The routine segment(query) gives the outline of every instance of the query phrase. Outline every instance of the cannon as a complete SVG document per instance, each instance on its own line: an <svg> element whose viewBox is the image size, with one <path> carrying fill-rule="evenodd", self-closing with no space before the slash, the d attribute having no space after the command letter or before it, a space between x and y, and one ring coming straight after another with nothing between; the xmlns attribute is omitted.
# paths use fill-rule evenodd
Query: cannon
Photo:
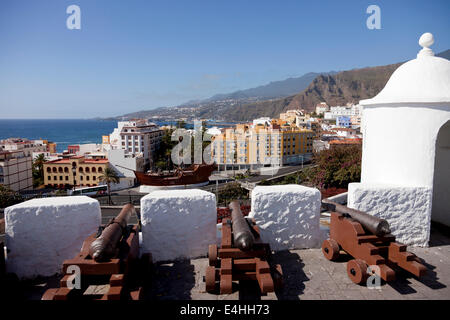
<svg viewBox="0 0 450 320"><path fill-rule="evenodd" d="M321 201L325 208L330 211L336 211L353 219L360 223L366 230L378 236L382 236L391 232L390 230L389 223L384 219L379 218L358 210L352 209L340 204L325 199Z"/></svg>
<svg viewBox="0 0 450 320"><path fill-rule="evenodd" d="M222 219L222 239L220 248L215 244L210 245L208 251L209 266L206 269L204 281L206 285L206 291L212 293L216 293L218 288L221 295L232 293L232 285L233 281L249 280L254 280L258 282L260 290L263 294L274 291L282 287L282 270L279 264L273 264L271 260L271 250L269 244L262 242L259 235L259 230L254 220L245 218L242 213L239 201L233 201L229 206L231 213L231 219L227 218Z"/></svg>
<svg viewBox="0 0 450 320"><path fill-rule="evenodd" d="M137 215L133 205L127 204L122 208L121 212L106 225L100 226L98 231L84 240L81 250L73 259L63 261L62 271L64 275L60 281L60 288L50 288L42 296L41 300L73 300L82 299L103 300L140 300L143 295L143 286L147 280L151 265L151 254L146 254L139 258L139 223L134 225L127 225L131 215ZM79 270L80 280L79 287L73 285L74 277L73 270Z"/></svg>
<svg viewBox="0 0 450 320"><path fill-rule="evenodd" d="M352 281L357 284L363 284L367 282L368 277L375 274L387 282L395 280L396 272L401 269L405 270L417 277L421 277L426 274L427 269L422 263L421 259L412 253L406 251L407 246L395 241L395 237L390 232L389 224L386 220L371 216L366 213L346 207L328 200L321 201L325 207L332 211L330 217L330 238L324 241L322 245L322 252L325 258L332 261L336 261L339 257L342 249L354 258L347 263L347 274Z"/></svg>
<svg viewBox="0 0 450 320"><path fill-rule="evenodd" d="M125 234L129 219L132 214L136 214L133 205L127 203L123 208L117 217L112 220L105 228L101 233L99 237L91 243L89 251L90 256L97 262L107 261L113 257L116 254L120 240L124 234Z"/></svg>
<svg viewBox="0 0 450 320"><path fill-rule="evenodd" d="M232 220L233 240L235 246L243 250L250 250L254 243L255 239L247 221L244 217L241 211L239 202L234 200L229 206L231 210Z"/></svg>

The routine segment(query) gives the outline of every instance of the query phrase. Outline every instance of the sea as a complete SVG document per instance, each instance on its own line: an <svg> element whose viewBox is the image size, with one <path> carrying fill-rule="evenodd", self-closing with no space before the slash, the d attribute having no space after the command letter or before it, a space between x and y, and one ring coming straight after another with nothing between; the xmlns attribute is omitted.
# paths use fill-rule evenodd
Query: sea
<svg viewBox="0 0 450 320"><path fill-rule="evenodd" d="M96 120L92 119L88 120L82 119L0 119L0 140L13 137L15 138L42 139L57 143L57 152L61 152L67 149L67 145L78 144L82 144L95 143L100 144L102 141L102 136L111 134L117 126L117 120ZM175 121L171 122L167 121L154 121L158 126L167 125L176 125ZM186 128L192 128L193 124L187 124Z"/></svg>
<svg viewBox="0 0 450 320"><path fill-rule="evenodd" d="M4 139L13 137L17 138L42 139L48 140L57 144L57 151L60 152L67 150L67 146L73 144L101 143L102 139L102 135L108 135L113 132L114 128L117 127L117 121L99 120L67 119L0 119L0 139Z"/></svg>

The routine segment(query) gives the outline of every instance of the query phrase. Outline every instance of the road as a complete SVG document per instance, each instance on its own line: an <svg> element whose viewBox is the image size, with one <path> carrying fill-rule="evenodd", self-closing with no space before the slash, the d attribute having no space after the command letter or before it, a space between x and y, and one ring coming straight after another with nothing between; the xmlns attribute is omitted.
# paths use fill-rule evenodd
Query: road
<svg viewBox="0 0 450 320"><path fill-rule="evenodd" d="M297 172L307 168L313 166L311 163L306 165L287 166L276 169L276 170L272 176L270 168L265 168L265 174L254 176L244 179L235 181L243 184L245 188L247 184L251 186L263 180L269 180L274 179ZM134 188L113 192L112 197L113 203L117 204L126 202L130 197L133 203L138 204L139 200L144 194L139 192L139 187L134 187ZM219 191L225 188L228 182L234 180L230 178L226 181L224 176L224 180L216 184L214 181L211 181L209 185L200 188L200 189L215 193L217 189Z"/></svg>

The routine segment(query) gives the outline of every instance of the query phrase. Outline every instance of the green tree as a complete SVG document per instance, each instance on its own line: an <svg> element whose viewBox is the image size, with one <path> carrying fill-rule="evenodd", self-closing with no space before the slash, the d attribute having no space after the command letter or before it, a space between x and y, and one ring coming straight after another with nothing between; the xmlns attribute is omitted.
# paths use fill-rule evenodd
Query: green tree
<svg viewBox="0 0 450 320"><path fill-rule="evenodd" d="M109 167L107 167L103 172L103 174L99 177L99 181L106 183L107 187L108 195L109 199L109 203L111 203L111 187L110 189L111 183L117 184L121 181L120 180L116 172L113 168Z"/></svg>
<svg viewBox="0 0 450 320"><path fill-rule="evenodd" d="M32 171L33 185L35 188L40 186L40 185L44 184L44 173L43 166L46 161L45 155L43 154L39 154L37 158L34 161L32 165Z"/></svg>
<svg viewBox="0 0 450 320"><path fill-rule="evenodd" d="M247 189L242 188L240 184L236 182L231 182L226 184L225 188L219 191L218 198L218 202L226 205L230 202L234 200L242 200L249 199L249 193Z"/></svg>
<svg viewBox="0 0 450 320"><path fill-rule="evenodd" d="M20 194L12 190L8 187L3 185L0 185L0 208L4 208L18 203L23 201L24 200Z"/></svg>
<svg viewBox="0 0 450 320"><path fill-rule="evenodd" d="M305 179L309 184L322 189L333 187L338 188L347 188L349 183L360 181L361 175L361 168L362 146L342 146L327 150L323 150L314 154L313 160L317 165L317 167L307 169L301 178Z"/></svg>
<svg viewBox="0 0 450 320"><path fill-rule="evenodd" d="M172 141L172 135L175 130L169 129L171 130L165 130L164 134L161 141L158 149L155 154L155 167L162 170L169 170L173 168L173 165L171 161L171 154L173 147L179 142L175 141Z"/></svg>
<svg viewBox="0 0 450 320"><path fill-rule="evenodd" d="M177 128L182 129L186 129L186 122L183 120L179 120L178 122L177 120L176 126Z"/></svg>

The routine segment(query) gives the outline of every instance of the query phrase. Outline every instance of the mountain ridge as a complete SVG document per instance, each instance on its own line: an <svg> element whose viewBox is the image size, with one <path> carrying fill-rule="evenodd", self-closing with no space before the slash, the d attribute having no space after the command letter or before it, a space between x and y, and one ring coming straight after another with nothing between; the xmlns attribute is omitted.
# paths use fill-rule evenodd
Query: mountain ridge
<svg viewBox="0 0 450 320"><path fill-rule="evenodd" d="M381 91L394 71L404 62L381 66L360 68L338 72L318 73L311 72L297 78L290 78L249 89L236 91L229 94L219 94L192 104L186 104L175 107L164 107L151 110L143 110L121 116L116 118L149 117L190 118L199 118L232 121L247 121L261 116L278 117L280 113L290 109L303 109L309 112L314 111L315 105L323 101L332 106L337 105L343 105L349 102L356 103L360 100L373 97ZM269 90L264 94L261 90L276 87L291 82L304 85L305 88L283 97L272 96L274 91ZM450 60L450 49L435 55ZM308 80L314 77L306 86L303 81ZM251 96L256 92L260 96ZM285 92L293 89L289 87Z"/></svg>

